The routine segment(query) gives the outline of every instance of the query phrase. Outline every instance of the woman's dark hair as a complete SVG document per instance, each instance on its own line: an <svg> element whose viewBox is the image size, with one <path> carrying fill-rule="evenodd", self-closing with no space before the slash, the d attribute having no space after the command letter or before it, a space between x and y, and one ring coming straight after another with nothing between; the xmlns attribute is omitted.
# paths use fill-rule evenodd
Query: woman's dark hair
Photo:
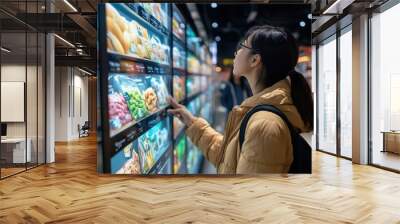
<svg viewBox="0 0 400 224"><path fill-rule="evenodd" d="M243 76L241 76L239 80L239 84L240 88L246 92L247 97L249 97L253 95L253 94L247 79ZM230 73L229 81L232 85L236 85L234 79L233 67L232 66Z"/></svg>
<svg viewBox="0 0 400 224"><path fill-rule="evenodd" d="M298 47L295 39L292 35L281 28L267 25L262 26L257 26L253 27L246 33L245 37L250 43L254 53L260 54L263 65L264 66L262 78L268 88L281 80L286 78L289 74L291 82L291 95L293 102L301 116L307 128L312 129L313 127L313 102L311 90L305 78L298 72L294 69L297 64L299 54Z"/></svg>

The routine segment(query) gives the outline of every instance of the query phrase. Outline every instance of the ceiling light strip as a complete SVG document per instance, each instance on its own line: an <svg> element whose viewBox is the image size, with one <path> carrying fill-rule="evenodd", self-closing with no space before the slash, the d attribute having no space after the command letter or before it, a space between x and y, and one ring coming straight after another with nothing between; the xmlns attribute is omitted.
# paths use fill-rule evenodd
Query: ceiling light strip
<svg viewBox="0 0 400 224"><path fill-rule="evenodd" d="M0 48L2 52L3 51L7 53L10 53L12 51L6 48L2 47Z"/></svg>
<svg viewBox="0 0 400 224"><path fill-rule="evenodd" d="M90 76L93 75L93 74L89 72L78 67L78 71L79 70L84 73Z"/></svg>
<svg viewBox="0 0 400 224"><path fill-rule="evenodd" d="M74 12L78 12L78 11L68 0L64 0L64 3L70 7Z"/></svg>
<svg viewBox="0 0 400 224"><path fill-rule="evenodd" d="M60 36L56 34L53 35L58 38L60 40L69 46L73 48L75 48L75 45L74 45L70 42Z"/></svg>

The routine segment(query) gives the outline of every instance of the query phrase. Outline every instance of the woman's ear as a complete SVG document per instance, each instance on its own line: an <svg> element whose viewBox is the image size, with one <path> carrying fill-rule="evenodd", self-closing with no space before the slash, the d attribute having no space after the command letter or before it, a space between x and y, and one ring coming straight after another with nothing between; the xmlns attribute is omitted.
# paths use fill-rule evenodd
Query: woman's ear
<svg viewBox="0 0 400 224"><path fill-rule="evenodd" d="M256 67L261 64L261 58L259 54L255 54L254 56L253 54L251 58L250 56L250 67Z"/></svg>

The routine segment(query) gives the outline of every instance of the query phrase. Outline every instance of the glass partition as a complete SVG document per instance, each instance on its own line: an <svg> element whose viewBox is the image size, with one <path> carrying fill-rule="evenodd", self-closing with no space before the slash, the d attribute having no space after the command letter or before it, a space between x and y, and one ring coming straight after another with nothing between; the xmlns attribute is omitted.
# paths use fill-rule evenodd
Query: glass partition
<svg viewBox="0 0 400 224"><path fill-rule="evenodd" d="M370 116L371 124L370 128L372 147L371 162L376 165L396 170L400 170L400 102L398 98L400 94L400 68L398 65L398 52L400 52L400 45L399 41L400 35L400 31L397 27L400 20L400 3L381 13L373 15L371 19L371 61L372 68L371 75L371 107Z"/></svg>
<svg viewBox="0 0 400 224"><path fill-rule="evenodd" d="M11 32L7 33L3 32L1 35L1 86L0 85L1 93L1 117L2 131L1 144L2 178L26 170L26 162L30 162L31 152L28 144L28 152L27 149L27 142L26 109L26 97L27 59L27 36L25 32Z"/></svg>
<svg viewBox="0 0 400 224"><path fill-rule="evenodd" d="M0 46L1 48L0 67L1 96L0 101L1 140L0 149L0 179L12 175L34 167L45 162L45 70L44 68L46 55L45 52L45 35L39 31L10 15L0 12ZM2 1L1 6L17 12L20 17L28 14L23 13L38 13L43 12L44 1L36 1L32 2L22 1Z"/></svg>
<svg viewBox="0 0 400 224"><path fill-rule="evenodd" d="M352 156L352 34L351 25L342 31L340 38L340 98L340 155L349 158L353 157Z"/></svg>
<svg viewBox="0 0 400 224"><path fill-rule="evenodd" d="M336 37L335 35L319 45L318 52L318 85L317 98L318 102L317 106L318 120L318 130L317 149L332 153L336 153L337 143L336 132L337 134L336 111L336 98L337 94L336 85L337 77L336 66Z"/></svg>

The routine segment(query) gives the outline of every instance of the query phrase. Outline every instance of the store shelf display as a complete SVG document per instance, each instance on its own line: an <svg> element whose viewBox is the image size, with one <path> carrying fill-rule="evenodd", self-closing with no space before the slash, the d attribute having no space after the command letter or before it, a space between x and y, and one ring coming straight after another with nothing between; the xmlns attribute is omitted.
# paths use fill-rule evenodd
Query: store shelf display
<svg viewBox="0 0 400 224"><path fill-rule="evenodd" d="M187 26L186 32L186 36L188 49L193 55L194 56L198 58L200 57L200 40L201 40L196 34L190 26Z"/></svg>
<svg viewBox="0 0 400 224"><path fill-rule="evenodd" d="M181 76L178 76L174 75L173 78L173 97L178 101L176 102L181 102L185 97L185 87L186 89L185 82L185 77Z"/></svg>
<svg viewBox="0 0 400 224"><path fill-rule="evenodd" d="M176 42L174 40L173 55L173 67L179 69L184 70L185 68L185 59L186 57L184 49L178 45L175 45Z"/></svg>
<svg viewBox="0 0 400 224"><path fill-rule="evenodd" d="M176 6L174 4L173 8L172 27L173 34L183 43L185 38L185 22L181 14Z"/></svg>
<svg viewBox="0 0 400 224"><path fill-rule="evenodd" d="M174 157L174 173L176 174L180 173L184 173L184 165L185 161L184 160L186 148L186 136L182 136L177 142L176 146L175 146L173 155Z"/></svg>
<svg viewBox="0 0 400 224"><path fill-rule="evenodd" d="M188 109L193 115L198 116L200 112L201 106L201 102L200 97L196 97L196 98L189 102L187 106Z"/></svg>
<svg viewBox="0 0 400 224"><path fill-rule="evenodd" d="M189 174L194 174L199 173L202 164L203 158L202 152L191 142L189 138L187 138L187 157L186 161L187 171Z"/></svg>
<svg viewBox="0 0 400 224"><path fill-rule="evenodd" d="M205 102L202 107L200 113L201 117L202 117L208 121L208 122L212 122L211 121L212 116L211 111L212 113L211 108L211 102L209 101L207 102ZM208 97L207 100L210 100Z"/></svg>
<svg viewBox="0 0 400 224"><path fill-rule="evenodd" d="M200 74L201 71L200 64L199 60L193 55L191 54L190 53L187 59L188 67L188 72L192 74Z"/></svg>
<svg viewBox="0 0 400 224"><path fill-rule="evenodd" d="M197 93L201 92L202 88L202 77L200 76L188 76L186 80L186 84L187 96L190 97L197 94Z"/></svg>
<svg viewBox="0 0 400 224"><path fill-rule="evenodd" d="M210 76L212 73L212 67L208 64L206 63L202 63L201 66L201 70L200 68L201 72L199 72L203 75L205 75Z"/></svg>
<svg viewBox="0 0 400 224"><path fill-rule="evenodd" d="M173 120L173 132L175 141L177 138L178 140L179 135L181 134L185 127L184 123L179 120L178 118L174 117Z"/></svg>
<svg viewBox="0 0 400 224"><path fill-rule="evenodd" d="M103 3L98 5L99 17L98 41L100 45L99 52L100 108L107 113L101 113L101 120L99 124L101 128L99 150L102 154L102 162L98 164L100 170L105 173L120 174L156 174L187 173L187 165L193 172L200 155L196 152L189 152L186 145L185 126L182 122L167 113L169 106L167 99L171 94L179 103L187 105L190 111L197 116L203 116L209 121L212 98L204 96L211 85L212 66L210 53L205 42L192 29L179 11L175 4L169 3Z"/></svg>

